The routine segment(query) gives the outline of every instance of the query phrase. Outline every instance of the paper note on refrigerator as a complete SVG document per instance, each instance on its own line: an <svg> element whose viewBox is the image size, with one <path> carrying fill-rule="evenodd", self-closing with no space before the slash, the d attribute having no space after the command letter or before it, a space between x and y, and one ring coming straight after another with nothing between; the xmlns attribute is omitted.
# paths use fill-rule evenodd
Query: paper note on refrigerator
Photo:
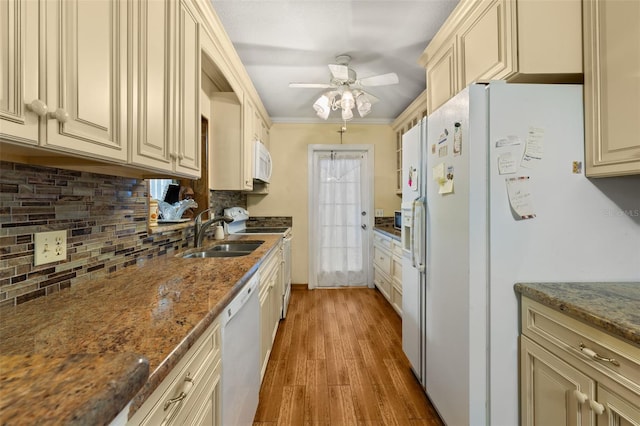
<svg viewBox="0 0 640 426"><path fill-rule="evenodd" d="M432 179L435 181L440 183L446 179L445 172L445 163L441 163L433 167L432 172Z"/></svg>
<svg viewBox="0 0 640 426"><path fill-rule="evenodd" d="M531 219L536 217L533 206L530 188L530 181L528 176L523 176L505 179L507 187L508 196L510 205L516 219L516 220Z"/></svg>
<svg viewBox="0 0 640 426"><path fill-rule="evenodd" d="M503 153L498 156L498 169L500 175L516 173L518 168L518 165L516 157L511 151Z"/></svg>
<svg viewBox="0 0 640 426"><path fill-rule="evenodd" d="M529 168L535 168L542 159L543 153L544 129L530 126L529 129L526 141L525 153L522 159L521 166Z"/></svg>

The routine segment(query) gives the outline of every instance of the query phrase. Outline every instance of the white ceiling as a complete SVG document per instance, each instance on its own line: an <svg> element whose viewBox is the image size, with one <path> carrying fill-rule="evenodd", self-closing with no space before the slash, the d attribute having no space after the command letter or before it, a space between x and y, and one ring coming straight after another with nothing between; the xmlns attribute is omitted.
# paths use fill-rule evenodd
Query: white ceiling
<svg viewBox="0 0 640 426"><path fill-rule="evenodd" d="M336 55L347 54L353 58L350 64L360 78L392 72L398 75L400 83L392 86L367 88L369 92L381 100L372 106L372 112L363 119L355 112L353 122L392 122L425 88L425 71L416 61L444 21L456 5L459 0L358 0L210 0L223 24L256 88L269 115L274 122L322 122L311 106L324 89L288 88L290 82L329 83L330 74L327 64L334 63ZM340 114L336 111L331 114L328 121L340 122Z"/></svg>

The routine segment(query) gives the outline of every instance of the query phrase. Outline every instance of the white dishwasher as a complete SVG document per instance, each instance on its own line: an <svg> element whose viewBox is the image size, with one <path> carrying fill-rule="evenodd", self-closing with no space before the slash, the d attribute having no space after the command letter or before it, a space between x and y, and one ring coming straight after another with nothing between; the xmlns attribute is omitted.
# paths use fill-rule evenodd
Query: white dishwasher
<svg viewBox="0 0 640 426"><path fill-rule="evenodd" d="M260 383L260 328L258 288L260 274L256 273L243 288L240 292L225 309L222 319L222 425L232 425L237 426L252 425L258 403Z"/></svg>

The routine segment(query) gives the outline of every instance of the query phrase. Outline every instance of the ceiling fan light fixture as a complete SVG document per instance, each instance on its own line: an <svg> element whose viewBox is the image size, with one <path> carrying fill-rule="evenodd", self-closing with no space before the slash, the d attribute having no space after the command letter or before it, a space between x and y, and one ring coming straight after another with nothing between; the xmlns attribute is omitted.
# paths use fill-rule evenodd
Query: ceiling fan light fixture
<svg viewBox="0 0 640 426"><path fill-rule="evenodd" d="M358 112L359 113L361 117L363 117L369 114L371 110L371 102L367 96L363 93L359 93L356 97L356 105Z"/></svg>
<svg viewBox="0 0 640 426"><path fill-rule="evenodd" d="M348 110L350 111L355 105L354 97L352 93L349 89L347 89L343 91L341 98L341 106L343 110Z"/></svg>
<svg viewBox="0 0 640 426"><path fill-rule="evenodd" d="M343 108L342 111L342 119L346 121L351 120L353 117L353 113L351 109L347 109Z"/></svg>
<svg viewBox="0 0 640 426"><path fill-rule="evenodd" d="M329 98L325 93L317 99L313 105L313 107L319 117L325 120L327 119L331 110L330 102Z"/></svg>

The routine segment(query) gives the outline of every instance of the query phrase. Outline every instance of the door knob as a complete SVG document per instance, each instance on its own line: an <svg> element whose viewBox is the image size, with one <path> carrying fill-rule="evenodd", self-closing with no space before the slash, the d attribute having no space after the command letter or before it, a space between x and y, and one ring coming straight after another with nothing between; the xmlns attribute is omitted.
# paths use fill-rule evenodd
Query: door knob
<svg viewBox="0 0 640 426"><path fill-rule="evenodd" d="M364 231L365 230L367 229L367 225L366 224L362 224L361 227Z"/></svg>

